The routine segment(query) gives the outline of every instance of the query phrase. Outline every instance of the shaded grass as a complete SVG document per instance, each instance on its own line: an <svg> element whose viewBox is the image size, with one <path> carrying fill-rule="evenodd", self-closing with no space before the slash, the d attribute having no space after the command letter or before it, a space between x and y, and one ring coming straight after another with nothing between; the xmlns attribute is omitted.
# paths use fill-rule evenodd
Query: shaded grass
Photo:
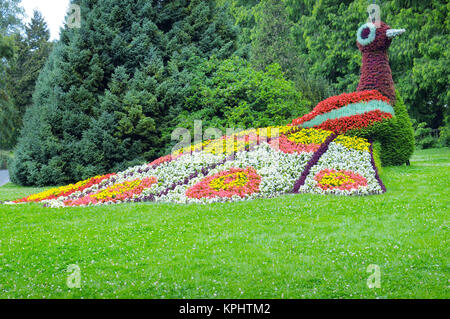
<svg viewBox="0 0 450 319"><path fill-rule="evenodd" d="M36 204L0 206L0 298L270 298L448 298L449 258L448 242L449 192L449 148L415 152L411 167L384 167L382 178L388 190L387 194L367 197L345 197L310 195L287 195L283 197L246 202L204 205L185 205L145 203L83 208L48 209ZM18 198L40 190L8 184L0 189L0 200ZM81 289L69 289L66 284L68 264L77 264L81 269ZM381 272L381 288L369 289L366 282L371 273L365 272L369 264L379 265Z"/></svg>

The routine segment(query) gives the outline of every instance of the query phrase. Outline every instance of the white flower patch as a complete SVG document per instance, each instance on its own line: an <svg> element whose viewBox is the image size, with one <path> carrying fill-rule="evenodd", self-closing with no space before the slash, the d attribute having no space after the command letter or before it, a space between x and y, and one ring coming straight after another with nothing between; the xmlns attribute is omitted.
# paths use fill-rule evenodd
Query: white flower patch
<svg viewBox="0 0 450 319"><path fill-rule="evenodd" d="M350 149L338 143L334 142L330 143L327 151L322 155L317 164L312 167L305 181L304 185L300 187L299 192L304 193L332 194L343 195L364 195L382 193L382 190L376 178L376 174L371 162L371 154L367 151ZM324 190L317 186L317 181L313 179L318 173L324 169L347 170L358 174L364 177L367 181L367 186L362 186L357 189L348 190L332 189Z"/></svg>
<svg viewBox="0 0 450 319"><path fill-rule="evenodd" d="M162 202L193 203L207 203L229 201L244 200L263 197L274 197L292 191L295 182L301 174L313 153L292 154L288 154L275 150L266 143L254 147L251 151L245 152L239 152L235 154L235 158L210 170L206 176L199 174L199 176L192 179L185 185L179 185L173 190L169 191L167 195L160 196L155 200ZM198 183L207 176L211 176L231 168L246 168L252 166L261 177L260 192L256 193L243 198L237 196L221 198L219 197L198 199L194 198L190 198L185 195L188 188Z"/></svg>

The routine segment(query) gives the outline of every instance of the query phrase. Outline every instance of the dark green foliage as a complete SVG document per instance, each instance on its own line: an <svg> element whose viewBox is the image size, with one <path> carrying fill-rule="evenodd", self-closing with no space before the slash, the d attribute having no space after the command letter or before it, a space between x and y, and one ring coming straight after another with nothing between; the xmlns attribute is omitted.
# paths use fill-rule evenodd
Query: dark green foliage
<svg viewBox="0 0 450 319"><path fill-rule="evenodd" d="M31 106L32 102L32 96L38 76L47 59L53 44L49 42L50 34L46 24L42 16L39 11L35 11L31 21L25 28L25 36L17 35L15 41L17 49L14 58L10 60L7 72L7 89L13 111L7 120L10 124L9 131L5 133L9 136L6 147L11 148L15 145L18 136L22 125L22 118L24 115L27 107Z"/></svg>
<svg viewBox="0 0 450 319"><path fill-rule="evenodd" d="M440 147L450 147L450 116L446 116L445 119L444 124L445 122L445 126L440 127L439 131L439 139L438 139Z"/></svg>
<svg viewBox="0 0 450 319"><path fill-rule="evenodd" d="M170 133L177 123L176 119L183 107L187 94L191 89L192 70L202 60L214 54L221 59L229 57L235 50L236 30L226 12L216 7L214 2L178 0L174 1L118 0L79 0L74 2L81 6L82 23L80 29L63 29L59 43L55 47L38 79L33 99L33 106L27 110L24 126L10 169L12 181L24 185L62 184L79 180L95 175L123 169L130 165L149 161L164 153L164 147L170 140Z"/></svg>
<svg viewBox="0 0 450 319"><path fill-rule="evenodd" d="M302 57L299 53L300 49L296 42L293 32L295 28L295 23L289 19L289 9L283 1L273 0L266 0L259 3L253 10L255 21L255 25L252 31L251 38L252 42L251 61L258 69L263 69L268 65L274 63L280 64L288 79L294 81L297 89L311 102L310 106L311 108L319 102L335 93L326 79L321 75L310 72L310 65L306 57Z"/></svg>
<svg viewBox="0 0 450 319"><path fill-rule="evenodd" d="M426 149L434 147L436 144L436 140L432 135L432 128L428 127L426 122L422 122L415 125L414 130L415 144L418 149Z"/></svg>
<svg viewBox="0 0 450 319"><path fill-rule="evenodd" d="M203 120L203 128L214 127L224 130L226 128L240 128L261 127L284 124L308 112L307 104L309 104L295 88L294 83L285 79L279 65L275 64L270 65L263 71L257 71L246 61L237 57L222 61L214 57L204 62L196 69L195 76L192 82L192 93L188 96L185 107L177 119L179 126L192 128L193 120Z"/></svg>
<svg viewBox="0 0 450 319"><path fill-rule="evenodd" d="M17 117L17 113L14 107L13 102L7 89L6 81L7 77L7 73L11 60L14 56L15 49L14 38L14 32L18 33L22 27L21 18L23 14L23 8L19 7L20 0L1 0L0 3L0 148L9 148L13 137L13 132L16 128L13 121L9 120Z"/></svg>
<svg viewBox="0 0 450 319"><path fill-rule="evenodd" d="M410 158L414 150L414 133L411 122L402 98L397 91L396 98L396 103L393 107L396 115L393 118L384 120L364 129L347 131L346 135L363 137L380 143L381 147L380 157L383 166L401 165L406 163Z"/></svg>

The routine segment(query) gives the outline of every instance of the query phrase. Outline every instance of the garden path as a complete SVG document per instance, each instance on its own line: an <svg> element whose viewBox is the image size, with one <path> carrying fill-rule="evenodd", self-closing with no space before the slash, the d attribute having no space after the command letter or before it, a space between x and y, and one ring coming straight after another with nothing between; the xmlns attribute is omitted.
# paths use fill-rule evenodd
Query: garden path
<svg viewBox="0 0 450 319"><path fill-rule="evenodd" d="M6 184L10 181L9 177L9 173L8 170L0 170L0 186L2 186Z"/></svg>

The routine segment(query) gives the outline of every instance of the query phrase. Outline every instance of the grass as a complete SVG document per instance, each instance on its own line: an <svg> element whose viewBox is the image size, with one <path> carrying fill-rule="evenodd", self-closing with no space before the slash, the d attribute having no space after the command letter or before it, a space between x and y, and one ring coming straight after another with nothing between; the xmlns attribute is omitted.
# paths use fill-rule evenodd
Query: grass
<svg viewBox="0 0 450 319"><path fill-rule="evenodd" d="M344 197L301 195L288 195L279 198L236 203L205 205L179 205L146 203L84 208L48 209L36 204L0 206L0 298L449 298L449 261L448 238L450 161L448 148L416 151L410 167L386 167L381 176L389 191L383 195L364 197ZM17 198L40 190L8 184L0 189L0 200ZM69 264L77 264L81 270L81 289L66 286ZM371 273L366 271L369 264L379 265L381 288L368 289L367 280Z"/></svg>

